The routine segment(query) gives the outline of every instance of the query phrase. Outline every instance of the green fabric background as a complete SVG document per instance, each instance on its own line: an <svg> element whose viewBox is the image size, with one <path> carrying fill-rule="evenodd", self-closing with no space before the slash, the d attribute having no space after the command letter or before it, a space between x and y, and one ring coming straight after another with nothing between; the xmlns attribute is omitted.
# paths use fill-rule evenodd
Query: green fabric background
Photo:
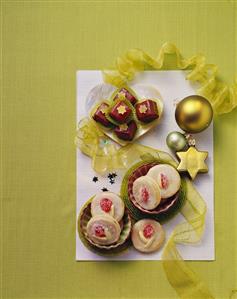
<svg viewBox="0 0 237 299"><path fill-rule="evenodd" d="M155 56L164 41L175 42L186 57L202 51L211 63L218 63L222 75L229 81L233 80L236 69L236 55L237 45L235 9L235 1L63 1L2 1L1 5L2 9L2 77L3 119L2 123L3 159L2 179L3 183L3 198L1 208L1 234L2 298L176 298L176 294L167 281L160 262L75 262L75 247L76 159L74 141L76 122L76 69L99 69L112 64L115 58L129 48L138 47ZM237 139L237 109L232 113L215 119L214 129L215 145L215 210L216 262L189 262L191 266L207 283L215 298L229 298L232 290L237 288L237 259L236 255L237 237L237 223L236 219L237 201Z"/></svg>

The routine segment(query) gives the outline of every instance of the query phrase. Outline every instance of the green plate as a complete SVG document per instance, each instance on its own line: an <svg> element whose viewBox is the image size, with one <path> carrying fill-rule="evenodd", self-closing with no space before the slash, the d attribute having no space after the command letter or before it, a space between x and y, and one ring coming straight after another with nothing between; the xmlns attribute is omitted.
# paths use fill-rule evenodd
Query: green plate
<svg viewBox="0 0 237 299"><path fill-rule="evenodd" d="M169 220L175 216L183 205L185 200L185 181L181 176L181 186L180 190L178 194L178 198L173 205L168 208L164 213L154 214L143 211L135 206L134 205L129 198L128 193L128 185L129 179L133 173L137 169L144 165L152 163L156 163L158 164L162 162L160 161L155 159L151 160L149 159L146 161L144 160L137 163L130 168L126 173L123 179L121 186L120 194L122 199L124 200L125 204L128 209L131 216L134 220L138 220L142 219L147 218L153 219L162 223L163 223Z"/></svg>
<svg viewBox="0 0 237 299"><path fill-rule="evenodd" d="M78 217L78 226L77 224L78 232L79 236L84 245L90 250L98 254L105 255L113 255L118 254L122 252L128 248L131 245L130 240L130 235L132 227L132 221L129 213L127 209L125 209L125 211L124 215L120 224L122 229L119 240L115 243L110 245L100 245L95 243L91 240L89 238L86 230L87 224L91 218L92 217L91 212L91 202L93 198L91 198L82 208L80 213Z"/></svg>

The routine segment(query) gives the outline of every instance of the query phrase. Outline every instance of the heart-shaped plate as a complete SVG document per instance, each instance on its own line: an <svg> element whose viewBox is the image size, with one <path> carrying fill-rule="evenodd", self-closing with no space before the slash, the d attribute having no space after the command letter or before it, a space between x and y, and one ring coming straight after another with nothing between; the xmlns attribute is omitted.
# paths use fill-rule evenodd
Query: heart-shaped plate
<svg viewBox="0 0 237 299"><path fill-rule="evenodd" d="M137 126L137 130L132 140L130 141L123 140L117 137L112 128L109 129L101 125L96 122L105 135L109 137L114 141L120 145L123 146L133 142L148 132L153 128L160 122L163 112L163 102L162 97L159 92L154 86L151 85L139 84L123 87L132 91L136 98L138 102L137 103L148 99L153 101L157 104L157 108L159 117L156 119L148 123L143 123L136 118L136 116L132 117L135 121ZM86 112L93 120L93 114L95 110L95 107L97 107L104 102L112 104L114 98L121 88L117 89L113 86L109 84L99 84L92 89L89 93L86 100ZM135 109L133 106L133 113L135 116Z"/></svg>

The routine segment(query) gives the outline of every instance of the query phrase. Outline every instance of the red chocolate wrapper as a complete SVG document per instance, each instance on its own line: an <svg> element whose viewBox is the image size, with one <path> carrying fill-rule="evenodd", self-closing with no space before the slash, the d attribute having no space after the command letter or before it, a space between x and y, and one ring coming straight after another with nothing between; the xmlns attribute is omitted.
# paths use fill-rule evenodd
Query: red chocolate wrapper
<svg viewBox="0 0 237 299"><path fill-rule="evenodd" d="M125 98L133 105L135 105L137 101L136 97L131 94L126 88L121 88L114 98L114 100L118 99L119 97L119 93L120 93L124 94Z"/></svg>
<svg viewBox="0 0 237 299"><path fill-rule="evenodd" d="M111 109L109 116L118 123L120 123L122 124L126 122L130 116L132 112L131 108L123 101L120 101L114 105Z"/></svg>
<svg viewBox="0 0 237 299"><path fill-rule="evenodd" d="M133 139L135 135L137 130L137 126L135 121L132 120L132 121L127 124L126 124L116 127L114 131L118 138L122 139L123 140L129 141L133 140Z"/></svg>
<svg viewBox="0 0 237 299"><path fill-rule="evenodd" d="M113 124L106 118L105 114L106 110L108 110L109 105L106 103L102 103L97 109L93 116L93 119L97 122L101 124L106 127L113 127Z"/></svg>
<svg viewBox="0 0 237 299"><path fill-rule="evenodd" d="M146 100L145 100L136 104L135 108L137 117L141 122L148 123L158 118L159 116L157 105L158 104L154 101L148 99Z"/></svg>

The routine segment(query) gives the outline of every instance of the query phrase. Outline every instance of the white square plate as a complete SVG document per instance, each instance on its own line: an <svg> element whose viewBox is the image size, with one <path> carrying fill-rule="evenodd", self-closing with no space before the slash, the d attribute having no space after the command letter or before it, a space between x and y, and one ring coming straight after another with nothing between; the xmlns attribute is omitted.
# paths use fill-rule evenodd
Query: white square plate
<svg viewBox="0 0 237 299"><path fill-rule="evenodd" d="M195 93L194 87L186 80L184 71L146 71L137 75L135 79L128 85L141 84L147 84L152 85L158 89L162 96L164 103L164 114L160 124L145 135L140 138L137 142L165 151L170 152L166 144L166 137L169 132L176 130L181 131L177 125L174 118L175 105L178 101L187 96ZM206 223L206 227L204 235L200 244L194 246L186 245L179 245L178 248L182 256L186 260L215 260L214 231L214 196L213 192L214 186L213 157L213 125L211 124L207 130L195 135L197 147L200 150L208 151L209 155L207 161L209 172L206 174L198 174L194 182L195 186L204 199L207 205ZM106 188L111 192L119 193L121 181L123 177L123 171L118 171L115 184L110 184L107 175L102 176L95 173L91 166L91 159L77 150L77 216L83 204L96 193L100 192L102 188ZM119 256L111 257L104 257L97 255L86 248L80 240L76 231L76 260L80 261L87 260L85 261L124 260L161 260L162 248L160 251L150 254L143 254L132 248ZM103 83L101 71L86 71L82 70L77 72L77 123L82 118L86 116L85 107L86 98L90 90L97 85ZM183 215L179 214L163 225L166 232L166 239L167 241L172 231L176 225L184 221ZM93 182L93 176L98 176L98 182Z"/></svg>

